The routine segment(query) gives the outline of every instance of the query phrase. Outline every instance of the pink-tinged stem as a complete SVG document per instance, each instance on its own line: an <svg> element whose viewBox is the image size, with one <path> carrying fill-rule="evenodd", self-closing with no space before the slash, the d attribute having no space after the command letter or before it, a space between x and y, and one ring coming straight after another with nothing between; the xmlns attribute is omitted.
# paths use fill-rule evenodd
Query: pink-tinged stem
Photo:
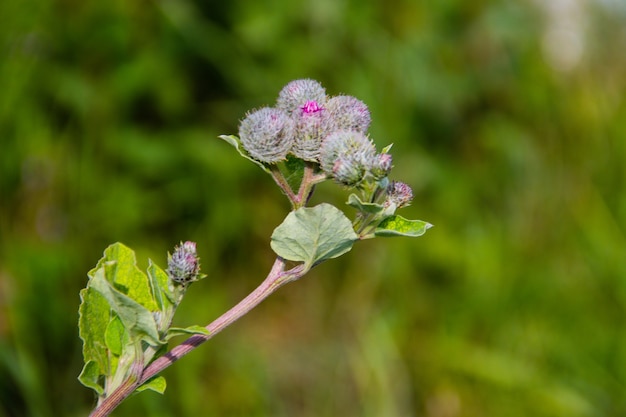
<svg viewBox="0 0 626 417"><path fill-rule="evenodd" d="M302 266L297 266L285 272L285 262L282 258L278 257L266 279L254 290L236 305L205 327L209 331L209 335L193 335L179 345L174 348L148 365L143 371L140 378L134 381L128 380L101 402L90 415L90 417L106 417L126 398L135 391L135 389L178 360L246 314L279 288L285 284L303 276L308 270Z"/></svg>

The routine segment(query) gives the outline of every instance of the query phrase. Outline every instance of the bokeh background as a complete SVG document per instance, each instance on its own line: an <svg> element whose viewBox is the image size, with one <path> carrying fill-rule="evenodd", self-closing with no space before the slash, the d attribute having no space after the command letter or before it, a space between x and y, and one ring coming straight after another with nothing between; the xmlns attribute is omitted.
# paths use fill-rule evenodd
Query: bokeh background
<svg viewBox="0 0 626 417"><path fill-rule="evenodd" d="M248 109L272 104L283 85L295 78L315 78L332 94L352 94L369 104L373 117L370 134L379 147L394 143L394 177L414 186L415 202L401 214L436 224L420 239L377 239L357 244L349 254L320 266L304 279L283 288L253 312L165 372L169 386L164 396L144 392L125 401L114 416L439 416L626 416L626 3L621 0L441 0L202 1L198 0L76 1L10 0L0 2L0 417L86 416L95 402L92 393L76 381L83 361L77 331L78 293L106 245L119 240L135 249L142 269L150 258L164 267L167 253L181 240L196 240L207 279L193 286L175 320L179 325L206 324L255 288L274 261L268 238L290 208L270 178L216 136L233 133ZM343 204L347 192L329 183L316 191L315 200Z"/></svg>

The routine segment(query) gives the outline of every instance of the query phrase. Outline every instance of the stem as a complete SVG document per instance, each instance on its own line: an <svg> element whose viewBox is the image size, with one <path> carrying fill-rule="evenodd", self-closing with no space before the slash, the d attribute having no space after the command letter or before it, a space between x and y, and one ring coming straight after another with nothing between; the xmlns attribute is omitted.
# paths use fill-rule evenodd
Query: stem
<svg viewBox="0 0 626 417"><path fill-rule="evenodd" d="M264 281L254 290L236 305L205 327L210 333L206 335L193 335L171 350L151 363L139 373L140 378L130 378L103 400L90 415L90 417L106 417L124 400L145 382L184 356L246 314L284 284L298 279L309 271L301 264L285 272L285 261L278 256L270 272Z"/></svg>
<svg viewBox="0 0 626 417"><path fill-rule="evenodd" d="M305 161L303 176L300 187L297 194L295 203L296 203L294 208L297 208L305 206L310 198L313 192L315 185L327 179L326 174L321 174L315 175L315 170L316 164L308 161Z"/></svg>
<svg viewBox="0 0 626 417"><path fill-rule="evenodd" d="M292 203L292 207L296 199L297 198L283 174L280 170L277 165L271 165L270 170L271 174L276 183L287 196Z"/></svg>
<svg viewBox="0 0 626 417"><path fill-rule="evenodd" d="M374 213L359 212L353 223L353 226L360 239L367 239L375 237L373 233L385 214L384 210L382 213ZM373 187L365 187L362 191L364 199L370 203L379 204L383 204L387 194L387 186L381 186L381 181L374 183Z"/></svg>

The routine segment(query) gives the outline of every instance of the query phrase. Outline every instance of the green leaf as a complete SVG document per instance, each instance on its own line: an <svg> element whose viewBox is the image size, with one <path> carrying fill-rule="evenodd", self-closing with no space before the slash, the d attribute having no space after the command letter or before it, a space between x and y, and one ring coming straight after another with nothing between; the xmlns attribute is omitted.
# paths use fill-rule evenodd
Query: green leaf
<svg viewBox="0 0 626 417"><path fill-rule="evenodd" d="M81 383L85 386L94 390L98 395L102 395L104 392L104 388L100 382L100 378L101 374L100 367L96 362L91 360L86 362L78 378Z"/></svg>
<svg viewBox="0 0 626 417"><path fill-rule="evenodd" d="M350 220L337 208L327 203L323 203L311 208L301 208L289 213L281 225L274 230L271 239L271 247L282 258L293 261L302 262L309 268L322 261L337 257L349 251L354 243L358 238L352 227Z"/></svg>
<svg viewBox="0 0 626 417"><path fill-rule="evenodd" d="M87 287L80 292L81 302L79 309L79 334L83 342L83 353L85 365L78 379L86 386L95 390L101 398L108 395L127 378L131 364L143 354L146 364L151 358L146 352L158 353L165 348L165 342L161 341L155 316L162 317L166 311L170 316L175 309L172 292L167 274L151 262L147 275L137 268L135 255L132 250L119 242L108 247L94 269L89 272L89 281ZM146 350L142 349L146 342L153 347Z"/></svg>
<svg viewBox="0 0 626 417"><path fill-rule="evenodd" d="M103 258L101 259L93 270L89 272L90 278L95 271L104 267L106 280L118 291L126 295L140 304L150 311L156 311L158 307L153 295L148 278L136 265L136 258L134 252L126 246L118 242L111 245L105 249Z"/></svg>
<svg viewBox="0 0 626 417"><path fill-rule="evenodd" d="M100 394L104 391L104 387L100 385L99 376L103 374L108 367L108 357L105 339L105 332L110 320L110 310L107 302L99 293L90 288L86 288L80 291L80 295L81 303L79 309L79 335L83 342L83 354L85 365L79 379L83 385L94 389Z"/></svg>
<svg viewBox="0 0 626 417"><path fill-rule="evenodd" d="M194 325L186 328L182 328L174 327L169 328L166 336L165 337L166 341L173 337L184 335L188 335L199 334L207 336L211 333L203 326Z"/></svg>
<svg viewBox="0 0 626 417"><path fill-rule="evenodd" d="M286 160L281 164L283 166L284 170L283 174L290 187L294 190L298 190L302 181L304 171L305 163L302 159L295 157L291 155L288 155Z"/></svg>
<svg viewBox="0 0 626 417"><path fill-rule="evenodd" d="M150 379L143 384L134 391L136 392L140 392L144 391L149 390L156 392L160 394L163 394L166 388L166 379L162 376L157 376Z"/></svg>
<svg viewBox="0 0 626 417"><path fill-rule="evenodd" d="M160 311L166 311L166 310L174 307L177 303L170 287L170 280L166 272L164 271L150 260L149 261L149 265L147 271L150 284L154 299Z"/></svg>
<svg viewBox="0 0 626 417"><path fill-rule="evenodd" d="M432 227L432 224L419 220L409 220L397 215L392 215L382 220L375 230L375 236L387 237L400 236L417 237L423 235L428 229Z"/></svg>
<svg viewBox="0 0 626 417"><path fill-rule="evenodd" d="M370 214L377 214L383 211L384 207L380 204L374 203L366 203L361 200L356 194L351 194L348 198L347 204L352 207L362 212Z"/></svg>
<svg viewBox="0 0 626 417"><path fill-rule="evenodd" d="M234 135L220 135L219 137L234 147L241 156L249 160L254 163L260 167L266 172L271 175L269 168L261 162L249 156L246 150L242 148L241 143L238 137Z"/></svg>
<svg viewBox="0 0 626 417"><path fill-rule="evenodd" d="M106 329L105 334L105 339L106 345L110 352L119 357L122 353L125 345L129 344L129 335L127 331L119 317L120 316L115 316L109 323Z"/></svg>
<svg viewBox="0 0 626 417"><path fill-rule="evenodd" d="M113 311L118 315L127 331L130 333L132 339L140 337L148 340L150 344L155 345L160 344L156 323L151 312L133 299L116 289L105 277L105 268L101 268L96 270L89 283L90 287L100 293L106 300Z"/></svg>

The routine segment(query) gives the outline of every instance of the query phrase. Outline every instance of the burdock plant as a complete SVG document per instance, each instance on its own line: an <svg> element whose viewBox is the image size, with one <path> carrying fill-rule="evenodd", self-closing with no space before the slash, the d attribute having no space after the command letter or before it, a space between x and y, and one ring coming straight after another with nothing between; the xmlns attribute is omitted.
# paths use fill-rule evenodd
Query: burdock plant
<svg viewBox="0 0 626 417"><path fill-rule="evenodd" d="M95 391L98 399L91 416L106 416L133 392L147 390L163 393L166 385L160 372L241 317L283 285L301 278L316 265L350 251L355 242L380 236L422 236L431 225L421 220L406 220L395 211L410 204L414 194L408 184L388 179L392 168L391 144L379 152L367 134L371 119L369 109L362 101L350 96L328 97L320 82L308 79L289 82L280 92L275 106L251 111L241 121L238 135L220 136L246 158L270 175L290 201L291 210L272 234L270 244L277 256L273 266L264 281L239 303L206 326L172 327L173 315L191 284L203 278L195 242L180 243L168 257L168 266L164 271L151 261L145 273L137 267L134 251L120 243L111 244L104 252L104 256L89 273L87 287L80 292L79 327L85 364L79 378L80 382ZM329 180L350 191L346 204L357 211L352 221L337 207L324 202L311 208L307 206L317 184ZM168 342L172 337L187 335L184 342L168 350Z"/></svg>

